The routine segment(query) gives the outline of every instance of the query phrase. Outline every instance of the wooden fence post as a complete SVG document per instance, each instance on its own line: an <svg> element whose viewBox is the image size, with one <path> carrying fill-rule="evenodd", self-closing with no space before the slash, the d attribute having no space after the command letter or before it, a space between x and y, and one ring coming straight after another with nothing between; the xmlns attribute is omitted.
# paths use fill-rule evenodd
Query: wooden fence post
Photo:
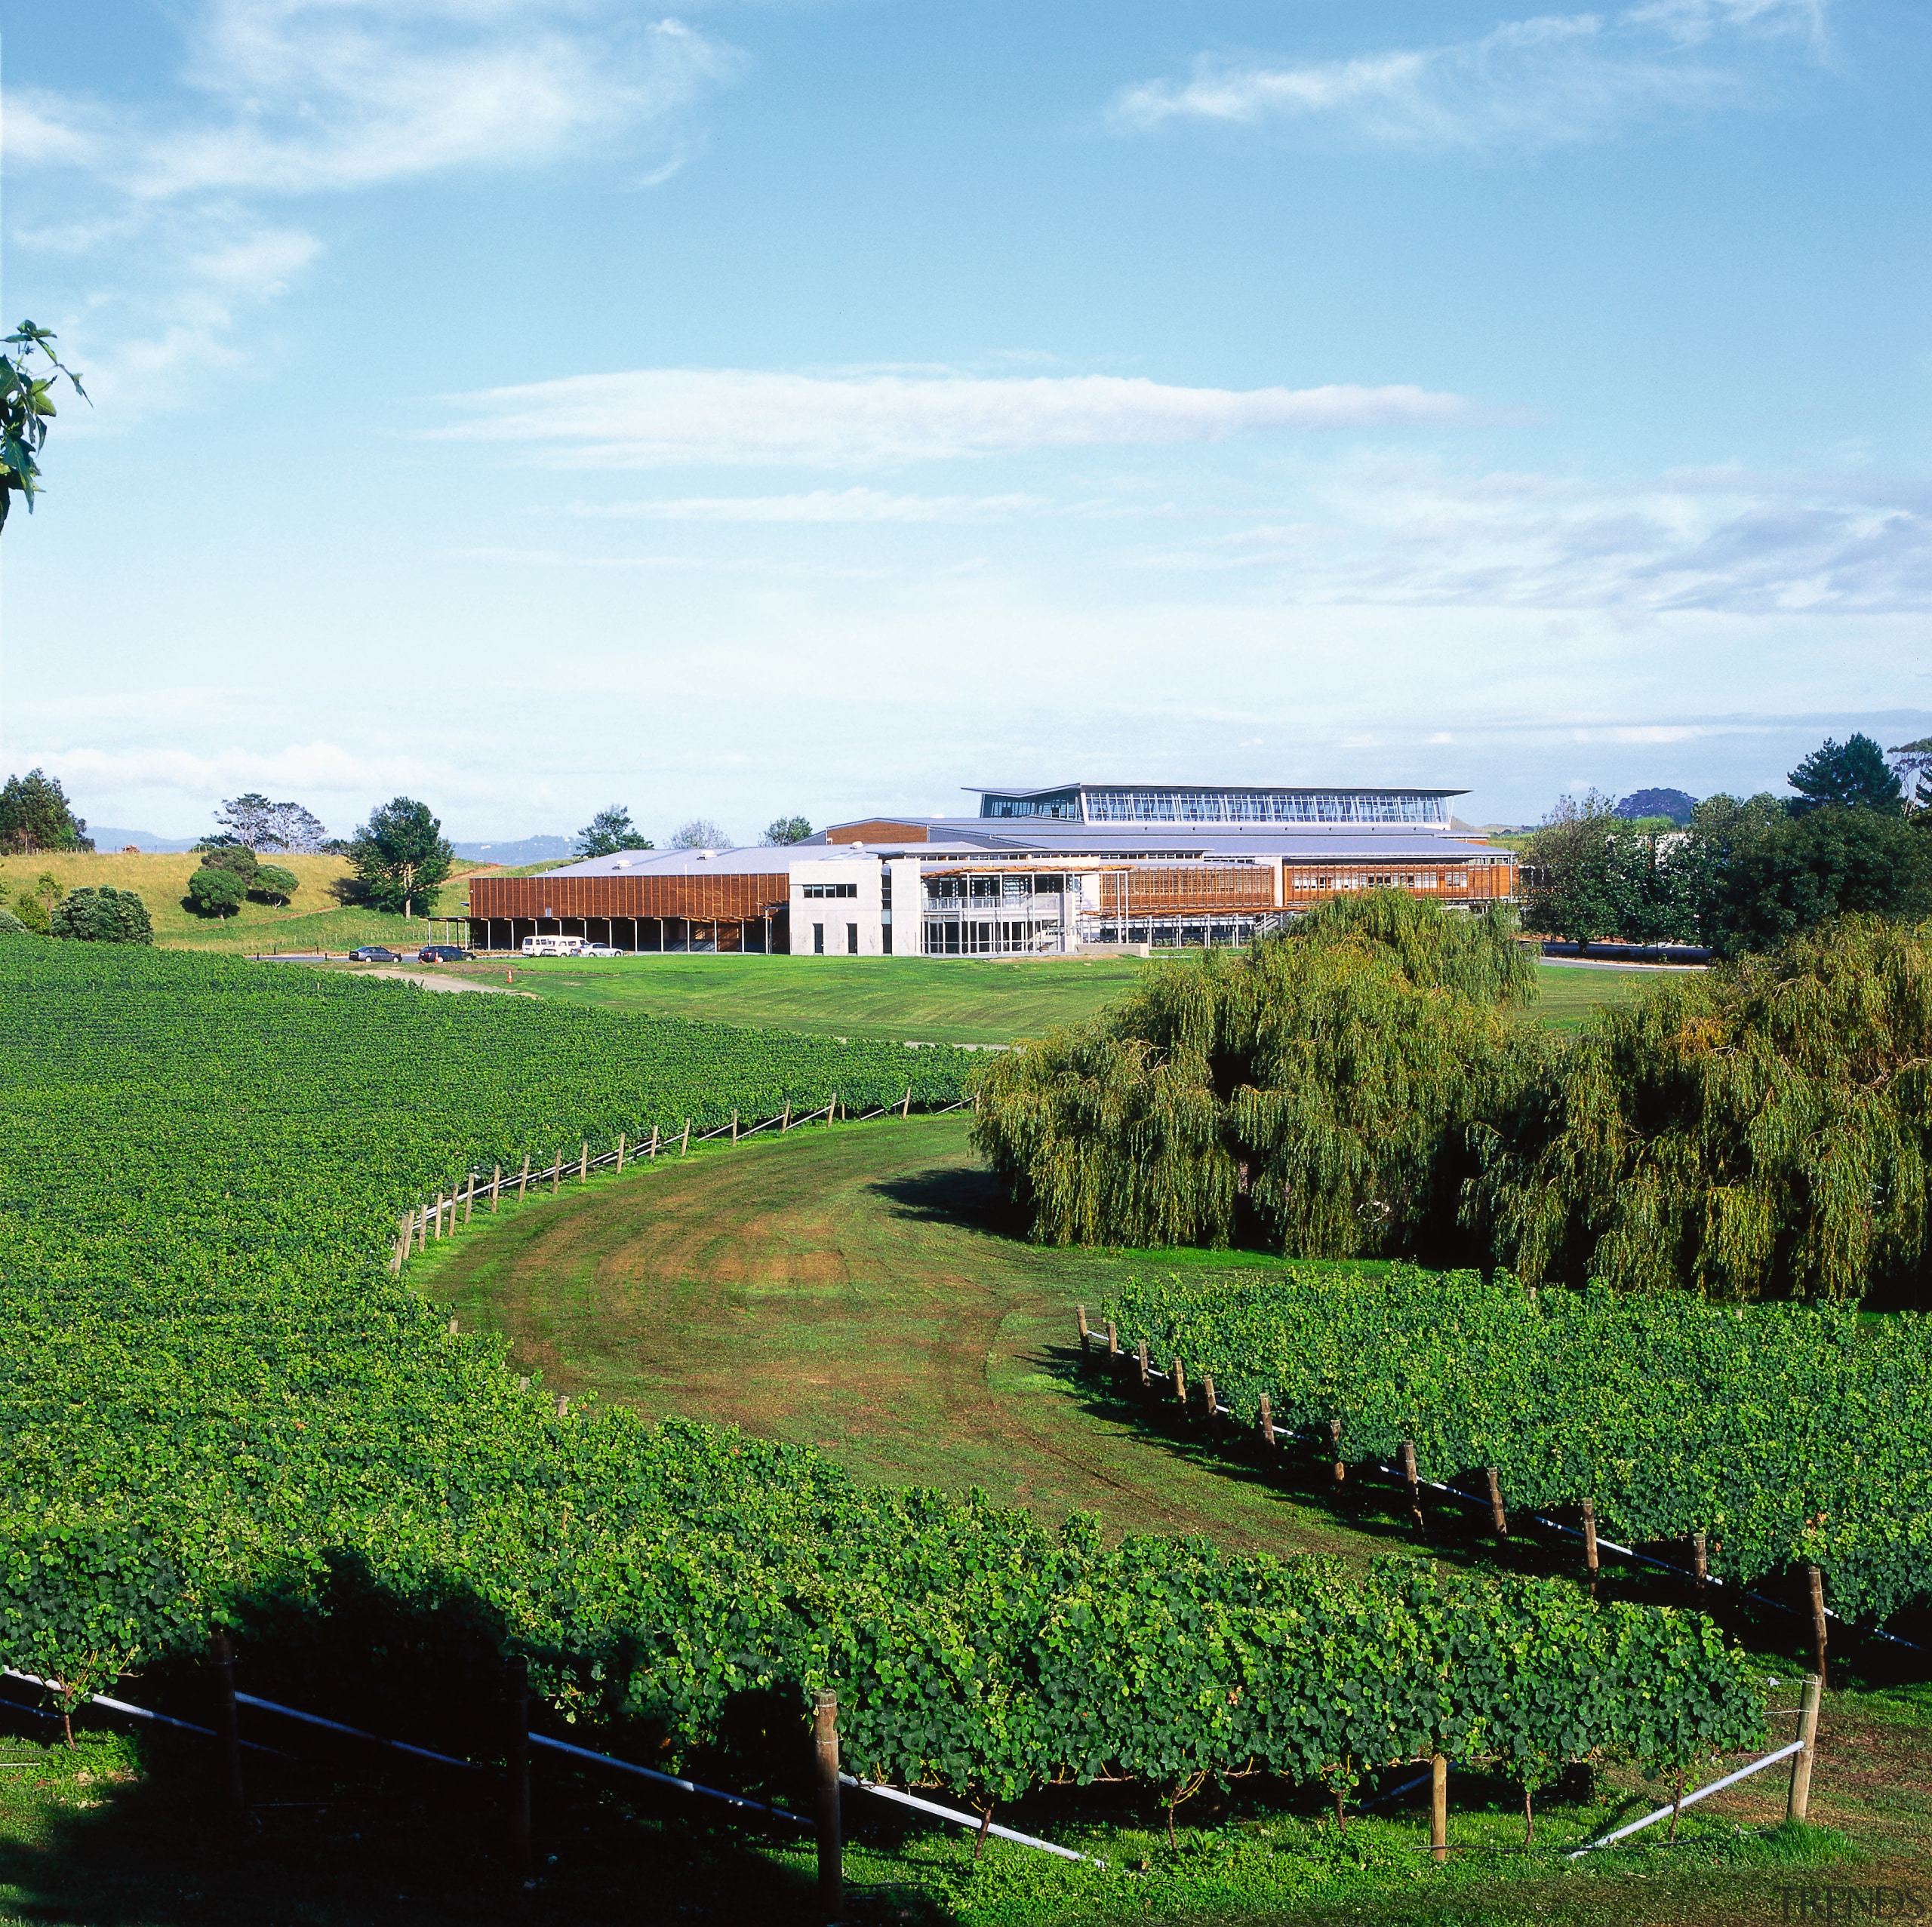
<svg viewBox="0 0 1932 1927"><path fill-rule="evenodd" d="M841 1802L836 1695L822 1689L814 1695L814 1711L819 1911L823 1922L837 1922L843 1911Z"/></svg>
<svg viewBox="0 0 1932 1927"><path fill-rule="evenodd" d="M502 1180L501 1163L498 1163L494 1166L491 1192L491 1211L492 1215L496 1215L499 1206Z"/></svg>
<svg viewBox="0 0 1932 1927"><path fill-rule="evenodd" d="M216 1628L211 1636L209 1655L214 1701L213 1723L217 1740L219 1781L223 1816L229 1824L237 1827L245 1822L247 1811L245 1793L242 1777L237 1708L233 1680L232 1648L229 1633L223 1628Z"/></svg>
<svg viewBox="0 0 1932 1927"><path fill-rule="evenodd" d="M688 1156L691 1126L691 1120L688 1118L685 1122L680 1157Z"/></svg>
<svg viewBox="0 0 1932 1927"><path fill-rule="evenodd" d="M1090 1348L1090 1335L1087 1315L1084 1304L1078 1304L1076 1307L1078 1329L1081 1349L1084 1357L1088 1354Z"/></svg>
<svg viewBox="0 0 1932 1927"><path fill-rule="evenodd" d="M1592 1597L1596 1597L1599 1578L1599 1559L1593 1498L1586 1498L1580 1502L1586 1574Z"/></svg>
<svg viewBox="0 0 1932 1927"><path fill-rule="evenodd" d="M1138 1362L1140 1383L1143 1393L1151 1393L1151 1385L1148 1345L1148 1341L1143 1337L1138 1347Z"/></svg>
<svg viewBox="0 0 1932 1927"><path fill-rule="evenodd" d="M1211 1434L1214 1430L1218 1416L1219 1406L1218 1397L1211 1374L1203 1373L1205 1426Z"/></svg>
<svg viewBox="0 0 1932 1927"><path fill-rule="evenodd" d="M1445 1756L1437 1752L1431 1760L1431 1846L1434 1862L1438 1866L1445 1865L1447 1859L1447 1761Z"/></svg>
<svg viewBox="0 0 1932 1927"><path fill-rule="evenodd" d="M1793 1757L1787 1805L1786 1821L1804 1824L1808 1815L1808 1803L1823 1686L1822 1677L1815 1674L1807 1677L1803 1689L1799 1735L1804 1750Z"/></svg>
<svg viewBox="0 0 1932 1927"><path fill-rule="evenodd" d="M1264 1445L1271 1449L1275 1446L1275 1441L1271 1403L1269 1395L1264 1393L1259 1397L1259 1424L1260 1435Z"/></svg>
<svg viewBox="0 0 1932 1927"><path fill-rule="evenodd" d="M649 1151L650 1161L654 1161L658 1154L660 1141L659 1127L654 1123Z"/></svg>
<svg viewBox="0 0 1932 1927"><path fill-rule="evenodd" d="M781 1123L781 1135L786 1134L789 1129L791 1105L789 1099L784 1105Z"/></svg>
<svg viewBox="0 0 1932 1927"><path fill-rule="evenodd" d="M1807 1568L1814 1630L1816 1668L1821 1688L1827 1678L1826 1666L1827 1624L1824 1600L1823 1576L1820 1569L1814 1564Z"/></svg>
<svg viewBox="0 0 1932 1927"><path fill-rule="evenodd" d="M912 1093L911 1088L908 1087L903 1101L901 1110L903 1122L906 1120L909 1114L909 1103Z"/></svg>
<svg viewBox="0 0 1932 1927"><path fill-rule="evenodd" d="M1108 1352L1110 1360L1117 1360L1119 1354L1118 1333L1115 1321L1110 1319L1106 1323Z"/></svg>
<svg viewBox="0 0 1932 1927"><path fill-rule="evenodd" d="M1701 1531L1693 1534L1690 1541L1696 1590L1700 1598L1706 1592L1708 1582L1707 1543L1706 1533Z"/></svg>
<svg viewBox="0 0 1932 1927"><path fill-rule="evenodd" d="M1401 1443L1401 1464L1408 1498L1411 1523L1418 1534L1424 1531L1424 1520L1420 1502L1420 1488L1414 1442L1405 1438Z"/></svg>
<svg viewBox="0 0 1932 1927"><path fill-rule="evenodd" d="M392 1273L399 1275L411 1239L412 1230L412 1215L406 1215L398 1221L398 1238L391 1268Z"/></svg>
<svg viewBox="0 0 1932 1927"><path fill-rule="evenodd" d="M737 1143L739 1134L739 1112L735 1107L731 1114L731 1141L734 1147Z"/></svg>
<svg viewBox="0 0 1932 1927"><path fill-rule="evenodd" d="M1492 1517L1493 1529L1499 1542L1506 1542L1509 1538L1509 1530L1497 1470L1492 1467L1485 1468Z"/></svg>
<svg viewBox="0 0 1932 1927"><path fill-rule="evenodd" d="M521 1169L518 1182L518 1197L520 1203L524 1199L530 1174L531 1158L527 1151L524 1155Z"/></svg>
<svg viewBox="0 0 1932 1927"><path fill-rule="evenodd" d="M561 1149L554 1160L551 1172L552 1181L551 1195L554 1197L558 1194L562 1166Z"/></svg>
<svg viewBox="0 0 1932 1927"><path fill-rule="evenodd" d="M1333 1484L1338 1493L1345 1483L1346 1467L1340 1453L1342 1421L1337 1418L1330 1422L1329 1430L1333 1454L1332 1471Z"/></svg>
<svg viewBox="0 0 1932 1927"><path fill-rule="evenodd" d="M1177 1356L1172 1366L1172 1379L1174 1392L1183 1420L1186 1415L1186 1388L1182 1360Z"/></svg>
<svg viewBox="0 0 1932 1927"><path fill-rule="evenodd" d="M835 1091L832 1095L831 1101L827 1108L826 1120L829 1127L836 1121L838 1102L837 1095Z"/></svg>
<svg viewBox="0 0 1932 1927"><path fill-rule="evenodd" d="M512 1656L506 1661L507 1820L512 1871L518 1881L528 1881L533 1875L528 1679L527 1661L521 1656Z"/></svg>
<svg viewBox="0 0 1932 1927"><path fill-rule="evenodd" d="M417 1247L419 1252L426 1252L428 1237L428 1212L426 1205L416 1216Z"/></svg>
<svg viewBox="0 0 1932 1927"><path fill-rule="evenodd" d="M580 1183L587 1182L589 1164L587 1139L580 1142Z"/></svg>
<svg viewBox="0 0 1932 1927"><path fill-rule="evenodd" d="M442 1236L442 1222L444 1202L444 1195L439 1193L436 1195L435 1209L435 1240L440 1242Z"/></svg>
<svg viewBox="0 0 1932 1927"><path fill-rule="evenodd" d="M473 1171L469 1176L465 1195L463 1222L466 1227L472 1221L476 1187L475 1178Z"/></svg>
<svg viewBox="0 0 1932 1927"><path fill-rule="evenodd" d="M623 1169L626 1153L626 1141L625 1134L620 1133L615 1167L617 1175L621 1175Z"/></svg>

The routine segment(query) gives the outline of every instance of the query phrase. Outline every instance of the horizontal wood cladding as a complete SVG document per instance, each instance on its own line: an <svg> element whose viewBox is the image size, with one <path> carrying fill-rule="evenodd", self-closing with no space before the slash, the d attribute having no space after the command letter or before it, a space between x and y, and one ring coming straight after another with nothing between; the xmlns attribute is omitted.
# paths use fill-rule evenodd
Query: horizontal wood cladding
<svg viewBox="0 0 1932 1927"><path fill-rule="evenodd" d="M471 877L469 917L531 921L611 917L679 919L701 921L758 917L785 908L789 897L789 875L782 872L751 874L727 872L677 875L612 874L575 877Z"/></svg>
<svg viewBox="0 0 1932 1927"><path fill-rule="evenodd" d="M1269 910L1276 907L1272 868L1155 865L1139 866L1124 872L1102 871L1100 902L1103 915L1183 915L1195 912L1235 912ZM1122 882L1125 881L1125 906L1121 905Z"/></svg>
<svg viewBox="0 0 1932 1927"><path fill-rule="evenodd" d="M1451 902L1481 902L1509 899L1515 895L1518 871L1514 862L1409 864L1397 866L1294 862L1286 866L1284 874L1284 902L1289 904L1306 904L1355 891L1378 888L1398 888L1409 894Z"/></svg>
<svg viewBox="0 0 1932 1927"><path fill-rule="evenodd" d="M929 830L927 825L890 819L869 819L838 825L826 831L826 844L840 845L858 843L922 844L930 841Z"/></svg>

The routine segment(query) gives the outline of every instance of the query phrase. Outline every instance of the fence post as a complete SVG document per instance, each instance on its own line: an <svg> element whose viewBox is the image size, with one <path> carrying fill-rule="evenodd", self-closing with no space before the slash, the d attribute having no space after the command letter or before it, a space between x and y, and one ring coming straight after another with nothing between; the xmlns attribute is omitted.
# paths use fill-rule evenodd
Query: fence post
<svg viewBox="0 0 1932 1927"><path fill-rule="evenodd" d="M476 1188L475 1176L473 1172L470 1174L466 1190L463 1219L466 1227L471 1222Z"/></svg>
<svg viewBox="0 0 1932 1927"><path fill-rule="evenodd" d="M784 1105L781 1122L781 1135L786 1134L789 1129L791 1103L788 1099Z"/></svg>
<svg viewBox="0 0 1932 1927"><path fill-rule="evenodd" d="M1329 1431L1334 1457L1332 1464L1332 1476L1334 1485L1338 1493L1344 1485L1346 1476L1346 1464L1340 1455L1341 1421L1337 1418L1330 1421Z"/></svg>
<svg viewBox="0 0 1932 1927"><path fill-rule="evenodd" d="M246 1797L242 1777L237 1710L233 1679L232 1648L229 1634L225 1628L215 1628L211 1635L209 1656L214 1701L213 1723L217 1740L219 1780L223 1818L232 1825L240 1826L247 1818Z"/></svg>
<svg viewBox="0 0 1932 1927"><path fill-rule="evenodd" d="M1803 1743L1803 1750L1794 1756L1788 1797L1786 1820L1801 1824L1806 1822L1823 1685L1821 1675L1807 1675L1803 1689L1799 1737Z"/></svg>
<svg viewBox="0 0 1932 1927"><path fill-rule="evenodd" d="M1437 1752L1431 1760L1431 1844L1433 1861L1437 1866L1445 1865L1447 1859L1447 1761L1444 1756Z"/></svg>
<svg viewBox="0 0 1932 1927"><path fill-rule="evenodd" d="M1108 1354L1110 1362L1117 1360L1119 1353L1117 1326L1115 1320L1109 1319L1106 1323Z"/></svg>
<svg viewBox="0 0 1932 1927"><path fill-rule="evenodd" d="M1586 1497L1581 1502L1582 1523L1587 1579L1592 1598L1596 1597L1599 1577L1599 1558L1593 1498Z"/></svg>
<svg viewBox="0 0 1932 1927"><path fill-rule="evenodd" d="M492 1215L496 1215L499 1206L502 1178L501 1166L499 1162L494 1166L491 1192L491 1211Z"/></svg>
<svg viewBox="0 0 1932 1927"><path fill-rule="evenodd" d="M738 1141L739 1127L739 1112L735 1107L731 1114L731 1141L734 1147Z"/></svg>
<svg viewBox="0 0 1932 1927"><path fill-rule="evenodd" d="M1261 1438L1264 1445L1272 1449L1275 1442L1270 1398L1265 1392L1259 1396L1259 1424Z"/></svg>
<svg viewBox="0 0 1932 1927"><path fill-rule="evenodd" d="M428 1240L428 1210L426 1205L417 1216L417 1246L419 1252L426 1252Z"/></svg>
<svg viewBox="0 0 1932 1927"><path fill-rule="evenodd" d="M1174 1392L1182 1417L1184 1421L1187 1415L1187 1394L1183 1363L1178 1356L1173 1363L1172 1378Z"/></svg>
<svg viewBox="0 0 1932 1927"><path fill-rule="evenodd" d="M562 1166L561 1149L554 1161L550 1175L552 1181L551 1194L554 1197L558 1194Z"/></svg>
<svg viewBox="0 0 1932 1927"><path fill-rule="evenodd" d="M1203 1384L1204 1407L1204 1424L1211 1434L1214 1430L1218 1416L1219 1405L1218 1397L1211 1374L1203 1373Z"/></svg>
<svg viewBox="0 0 1932 1927"><path fill-rule="evenodd" d="M530 1173L530 1154L527 1151L524 1155L521 1170L518 1182L518 1197L520 1203L524 1200Z"/></svg>
<svg viewBox="0 0 1932 1927"><path fill-rule="evenodd" d="M1143 1337L1138 1347L1138 1360L1140 1383L1143 1394L1152 1392L1149 1366L1148 1341Z"/></svg>
<svg viewBox="0 0 1932 1927"><path fill-rule="evenodd" d="M589 1163L587 1139L580 1140L580 1183L587 1182Z"/></svg>
<svg viewBox="0 0 1932 1927"><path fill-rule="evenodd" d="M1485 1468L1492 1517L1493 1529L1498 1541L1506 1542L1509 1538L1507 1522L1496 1468Z"/></svg>
<svg viewBox="0 0 1932 1927"><path fill-rule="evenodd" d="M685 1122L680 1157L688 1155L691 1121L688 1117Z"/></svg>
<svg viewBox="0 0 1932 1927"><path fill-rule="evenodd" d="M1826 1677L1827 1622L1823 1596L1823 1575L1820 1568L1814 1563L1807 1569L1814 1627L1816 1668L1821 1688Z"/></svg>
<svg viewBox="0 0 1932 1927"><path fill-rule="evenodd" d="M411 1216L406 1216L398 1220L398 1239L391 1269L392 1273L399 1275L411 1237L412 1222Z"/></svg>
<svg viewBox="0 0 1932 1927"><path fill-rule="evenodd" d="M1692 1535L1691 1546L1696 1590L1700 1599L1706 1590L1708 1581L1708 1565L1706 1534L1701 1530Z"/></svg>
<svg viewBox="0 0 1932 1927"><path fill-rule="evenodd" d="M658 1126L654 1123L649 1152L650 1161L654 1161L658 1154L660 1136Z"/></svg>
<svg viewBox="0 0 1932 1927"><path fill-rule="evenodd" d="M901 1108L902 1121L906 1120L909 1114L909 1103L912 1093L911 1088L908 1087L903 1101Z"/></svg>
<svg viewBox="0 0 1932 1927"><path fill-rule="evenodd" d="M837 1095L835 1091L832 1096L831 1101L827 1108L826 1119L828 1127L836 1121L838 1102Z"/></svg>
<svg viewBox="0 0 1932 1927"><path fill-rule="evenodd" d="M1401 1464L1407 1494L1411 1523L1418 1534L1424 1531L1424 1522L1420 1502L1420 1491L1414 1442L1405 1438L1401 1443Z"/></svg>
<svg viewBox="0 0 1932 1927"><path fill-rule="evenodd" d="M507 1812L510 1858L514 1874L518 1879L528 1882L533 1873L527 1661L522 1656L512 1656L506 1661Z"/></svg>
<svg viewBox="0 0 1932 1927"><path fill-rule="evenodd" d="M822 1689L814 1695L814 1716L819 1903L821 1918L827 1922L837 1921L843 1910L841 1805L836 1695Z"/></svg>
<svg viewBox="0 0 1932 1927"><path fill-rule="evenodd" d="M1084 1304L1078 1304L1076 1307L1077 1323L1081 1348L1084 1358L1088 1353L1090 1349L1090 1336L1088 1319Z"/></svg>
<svg viewBox="0 0 1932 1927"><path fill-rule="evenodd" d="M620 1133L616 1162L616 1173L622 1175L625 1159L626 1141L625 1134Z"/></svg>

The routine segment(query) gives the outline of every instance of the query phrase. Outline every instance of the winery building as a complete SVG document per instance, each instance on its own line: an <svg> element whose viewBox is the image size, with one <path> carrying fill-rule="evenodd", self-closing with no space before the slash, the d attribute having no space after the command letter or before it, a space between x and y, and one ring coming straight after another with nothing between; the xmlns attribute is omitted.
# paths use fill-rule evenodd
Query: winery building
<svg viewBox="0 0 1932 1927"><path fill-rule="evenodd" d="M1454 789L1072 785L980 790L976 813L949 818L875 817L836 825L798 845L737 849L632 852L576 862L534 877L472 877L468 910L472 948L513 951L534 934L577 935L628 951L735 951L864 956L1067 954L1097 949L1245 944L1327 898L1379 887L1476 907L1515 896L1518 874L1511 852L1491 848L1453 819Z"/></svg>

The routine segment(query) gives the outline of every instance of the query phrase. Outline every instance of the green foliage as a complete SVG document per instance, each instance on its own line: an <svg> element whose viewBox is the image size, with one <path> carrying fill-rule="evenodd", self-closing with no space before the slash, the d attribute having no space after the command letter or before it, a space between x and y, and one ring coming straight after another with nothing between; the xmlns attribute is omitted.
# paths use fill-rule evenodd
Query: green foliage
<svg viewBox="0 0 1932 1927"><path fill-rule="evenodd" d="M45 902L37 894L23 893L15 899L12 915L30 933L45 936L51 934L50 911Z"/></svg>
<svg viewBox="0 0 1932 1927"><path fill-rule="evenodd" d="M1446 1483L1493 1466L1510 1505L1546 1511L1592 1499L1600 1532L1629 1544L1707 1535L1714 1571L1735 1584L1757 1584L1797 1563L1818 1563L1839 1612L1881 1617L1932 1597L1932 1320L1902 1313L1864 1329L1849 1308L1772 1304L1724 1309L1681 1294L1525 1286L1506 1274L1429 1274L1401 1266L1384 1277L1309 1270L1134 1279L1104 1307L1128 1348L1146 1338L1155 1363L1179 1357L1192 1378L1208 1372L1241 1426L1254 1425L1265 1394L1277 1428L1327 1429L1340 1420L1342 1453L1395 1465L1404 1439L1415 1441L1420 1476Z"/></svg>
<svg viewBox="0 0 1932 1927"><path fill-rule="evenodd" d="M191 874L186 887L188 897L195 908L203 915L226 917L240 907L245 900L248 887L243 877L231 865L204 865Z"/></svg>
<svg viewBox="0 0 1932 1927"><path fill-rule="evenodd" d="M1032 1236L1051 1243L1225 1244L1252 1215L1269 1240L1299 1255L1341 1256L1401 1248L1429 1223L1453 1222L1462 1172L1454 1127L1500 1113L1542 1045L1503 1013L1534 987L1534 967L1501 912L1467 917L1389 890L1331 902L1303 919L1294 933L1240 952L1217 951L1146 973L1134 993L1112 1013L1002 1056L982 1074L974 1142L1032 1215Z"/></svg>
<svg viewBox="0 0 1932 1927"><path fill-rule="evenodd" d="M38 767L24 776L11 776L0 788L0 853L32 853L41 850L93 850L94 844L86 836L86 823L73 813L59 779L48 777ZM3 521L6 494L0 492L0 521ZM4 490L5 470L0 467L0 491ZM0 357L0 369L7 365Z"/></svg>
<svg viewBox="0 0 1932 1927"><path fill-rule="evenodd" d="M376 908L392 912L427 914L434 909L438 890L447 878L454 857L450 845L441 836L440 823L424 804L399 796L374 812L358 832L349 853L355 868L362 900Z"/></svg>
<svg viewBox="0 0 1932 1927"><path fill-rule="evenodd" d="M71 1681L195 1645L210 1617L232 1618L250 1643L251 1682L324 1710L369 1684L400 1649L411 1679L460 1678L481 1645L521 1649L552 1707L669 1766L723 1747L734 1707L760 1695L801 1716L812 1688L837 1687L847 1763L858 1772L936 1786L984 1805L1044 1781L1131 1775L1174 1794L1201 1772L1263 1769L1343 1786L1362 1766L1442 1747L1501 1752L1525 1773L1582 1750L1663 1769L1759 1738L1763 1698L1746 1665L1695 1615L1589 1604L1570 1587L1386 1563L1355 1578L1334 1566L1141 1539L1110 1551L1081 1517L1059 1534L979 1498L866 1489L813 1452L593 1406L567 1413L506 1371L498 1341L458 1335L385 1264L396 1213L457 1172L614 1135L844 1092L855 1104L958 1091L958 1054L721 1029L269 969L178 953L0 947L0 1637L10 1664ZM465 1103L425 1105L421 1092L455 1064Z"/></svg>
<svg viewBox="0 0 1932 1927"><path fill-rule="evenodd" d="M221 831L204 847L243 845L255 853L261 850L313 853L322 848L326 834L325 826L303 806L290 801L272 802L262 793L252 792L224 801L214 816Z"/></svg>
<svg viewBox="0 0 1932 1927"><path fill-rule="evenodd" d="M803 843L813 834L813 828L808 819L801 815L777 818L767 826L761 838L761 844L769 846L788 846Z"/></svg>
<svg viewBox="0 0 1932 1927"><path fill-rule="evenodd" d="M294 871L278 865L262 865L257 869L250 886L251 892L279 904L287 904L300 887L299 879Z"/></svg>
<svg viewBox="0 0 1932 1927"><path fill-rule="evenodd" d="M33 934L29 927L23 919L12 911L0 908L0 936Z"/></svg>
<svg viewBox="0 0 1932 1927"><path fill-rule="evenodd" d="M590 824L579 831L574 853L578 858L585 859L612 855L626 850L647 850L655 846L635 828L628 808L614 804L595 814Z"/></svg>
<svg viewBox="0 0 1932 1927"><path fill-rule="evenodd" d="M1565 796L1523 847L1524 915L1528 927L1577 943L1585 950L1592 942L1614 936L1640 943L1696 942L1699 935L1694 869L1659 841L1673 825L1646 827L1627 820L1626 804L1612 807L1607 798L1593 791L1579 800Z"/></svg>
<svg viewBox="0 0 1932 1927"><path fill-rule="evenodd" d="M154 940L151 917L144 902L137 893L105 887L83 887L67 895L55 908L51 916L51 934L57 937L89 942L152 945Z"/></svg>
<svg viewBox="0 0 1932 1927"><path fill-rule="evenodd" d="M1900 778L1885 761L1885 753L1874 739L1856 733L1842 745L1828 738L1822 746L1807 756L1786 779L1799 795L1790 807L1798 816L1826 805L1898 815L1904 807Z"/></svg>
<svg viewBox="0 0 1932 1927"><path fill-rule="evenodd" d="M1680 789L1651 788L1640 790L1620 800L1614 807L1617 815L1632 822L1659 821L1670 826L1683 827L1689 823L1697 800Z"/></svg>
<svg viewBox="0 0 1932 1927"><path fill-rule="evenodd" d="M196 849L204 868L229 870L242 879L245 887L251 884L260 865L255 852L245 844L228 837L208 839Z"/></svg>
<svg viewBox="0 0 1932 1927"><path fill-rule="evenodd" d="M14 493L23 494L30 513L41 486L37 457L45 444L48 423L58 414L52 393L60 374L66 375L75 393L87 399L80 376L60 361L51 344L57 338L54 333L26 321L4 340L8 353L0 355L0 527L3 528ZM50 364L44 374L36 373L32 361L39 355Z"/></svg>
<svg viewBox="0 0 1932 1927"><path fill-rule="evenodd" d="M1792 941L1777 953L1654 987L1640 1000L1604 1010L1499 1126L1478 1128L1486 1166L1470 1203L1494 1228L1498 1253L1527 1278L1598 1277L1629 1288L1683 1283L1719 1299L1806 1295L1852 1299L1875 1289L1917 1292L1927 1255L1927 1189L1932 1139L1932 929L1850 918Z"/></svg>

